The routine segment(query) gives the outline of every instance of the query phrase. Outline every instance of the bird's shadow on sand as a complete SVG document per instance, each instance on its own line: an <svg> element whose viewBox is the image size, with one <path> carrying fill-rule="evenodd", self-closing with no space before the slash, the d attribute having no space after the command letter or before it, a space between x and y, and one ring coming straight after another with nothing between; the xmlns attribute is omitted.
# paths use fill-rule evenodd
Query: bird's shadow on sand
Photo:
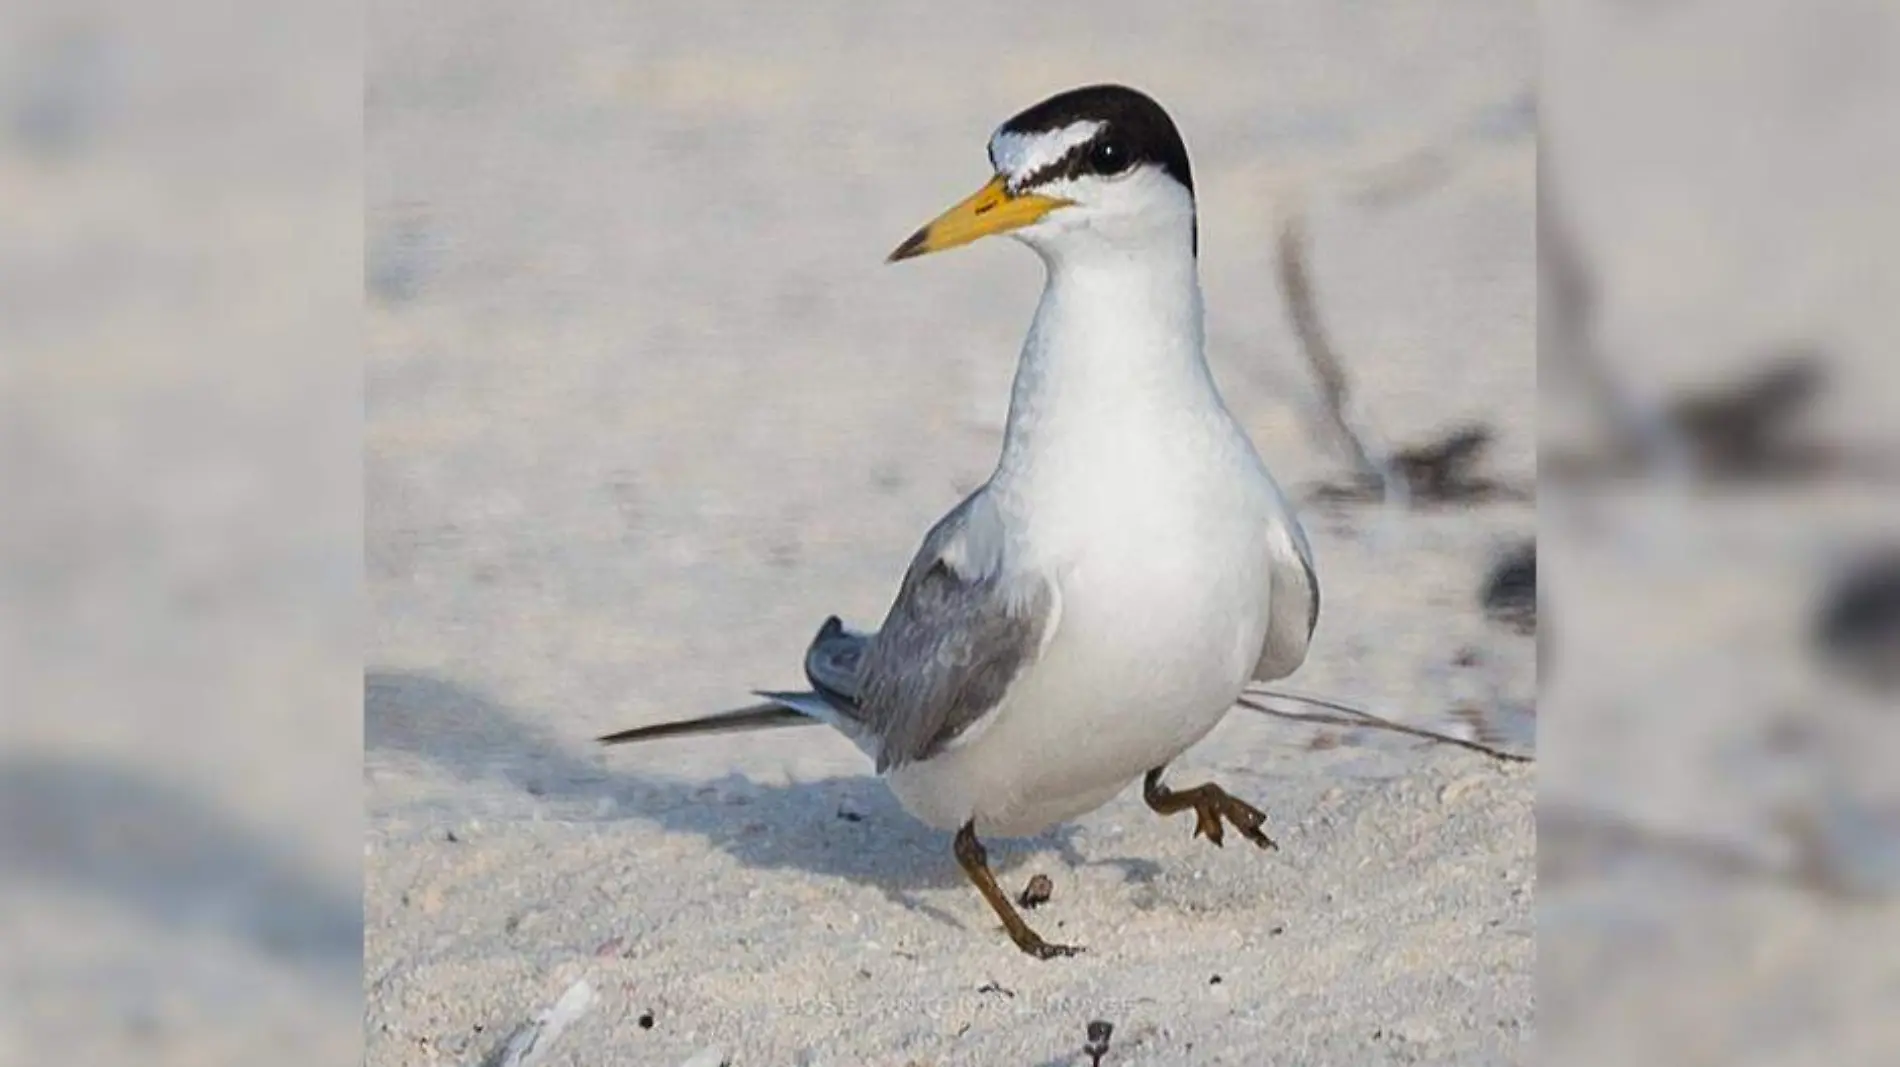
<svg viewBox="0 0 1900 1067"><path fill-rule="evenodd" d="M882 782L869 775L776 785L759 783L734 772L710 781L616 772L514 711L454 682L411 671L370 671L365 676L364 743L367 761L400 753L440 767L460 779L498 781L540 801L560 817L576 821L634 818L655 822L669 832L695 834L750 868L789 868L872 886L902 905L956 925L956 921L916 899L908 891L968 884L950 851L950 835L926 827L905 813ZM1064 826L1020 844L1054 850L1067 867L1104 866L1119 868L1128 882L1148 883L1161 872L1157 864L1140 858L1087 859L1076 845L1076 827ZM1020 848L1009 842L991 842L990 854L1000 879L1013 883Z"/></svg>
<svg viewBox="0 0 1900 1067"><path fill-rule="evenodd" d="M228 939L318 984L330 994L360 989L362 930L359 886L312 869L287 846L243 825L240 816L131 766L72 757L0 755L0 886L15 882L103 900L160 928Z"/></svg>

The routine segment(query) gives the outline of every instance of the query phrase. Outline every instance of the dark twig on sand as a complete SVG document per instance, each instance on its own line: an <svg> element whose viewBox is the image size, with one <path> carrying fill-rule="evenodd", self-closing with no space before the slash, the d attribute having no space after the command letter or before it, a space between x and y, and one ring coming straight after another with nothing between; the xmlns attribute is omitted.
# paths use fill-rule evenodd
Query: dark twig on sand
<svg viewBox="0 0 1900 1067"><path fill-rule="evenodd" d="M1533 756L1508 751L1477 740L1463 738L1393 721L1343 703L1309 695L1266 690L1257 690L1242 695L1237 702L1243 707L1279 718L1304 723L1385 730L1468 749L1505 762L1528 763L1533 761ZM1327 709L1338 714L1320 712L1297 712L1280 709L1258 702L1259 698L1287 700Z"/></svg>
<svg viewBox="0 0 1900 1067"><path fill-rule="evenodd" d="M1299 214L1290 215L1280 233L1278 245L1279 278L1294 330L1318 381L1324 410L1339 439L1348 447L1359 478L1379 487L1382 498L1396 488L1403 492L1404 485L1395 486L1395 474L1355 427L1349 414L1350 387L1340 359L1333 348L1320 317L1307 262L1304 233Z"/></svg>
<svg viewBox="0 0 1900 1067"><path fill-rule="evenodd" d="M1646 403L1615 373L1599 342L1597 285L1552 182L1538 183L1539 355L1543 380L1577 387L1590 407L1605 441L1598 454L1549 449L1540 453L1540 470L1559 480L1571 481L1647 475L1672 469L1708 481L1801 481L1827 475L1850 475L1888 484L1900 474L1895 458L1822 443L1800 436L1799 420L1810 412L1825 382L1825 359L1809 345L1791 345L1764 355L1762 368L1725 385L1664 404Z"/></svg>
<svg viewBox="0 0 1900 1067"><path fill-rule="evenodd" d="M1308 253L1300 215L1292 214L1282 228L1278 246L1279 279L1293 328L1318 384L1323 411L1336 436L1345 446L1356 469L1348 482L1320 485L1314 496L1329 500L1382 502L1395 499L1415 503L1472 503L1491 500L1529 500L1533 494L1527 489L1507 485L1479 475L1475 468L1494 437L1491 429L1478 423L1458 426L1443 436L1386 454L1370 444L1370 435L1351 413L1350 383L1343 362L1324 326L1308 265Z"/></svg>
<svg viewBox="0 0 1900 1067"><path fill-rule="evenodd" d="M1494 438L1491 429L1479 423L1456 426L1442 437L1398 450L1393 455L1389 467L1407 488L1409 502L1415 505L1456 503L1467 504L1494 501L1530 501L1536 497L1532 489L1495 480L1477 472L1477 464ZM1379 502L1385 498L1383 483L1360 475L1345 483L1323 483L1312 490L1311 499L1330 501Z"/></svg>
<svg viewBox="0 0 1900 1067"><path fill-rule="evenodd" d="M1663 413L1647 409L1613 370L1598 341L1598 284L1571 226L1566 207L1552 181L1538 182L1537 261L1539 292L1538 349L1540 379L1580 389L1602 432L1612 443L1612 451L1648 466L1656 466L1679 446Z"/></svg>
<svg viewBox="0 0 1900 1067"><path fill-rule="evenodd" d="M1394 463L1414 495L1437 500L1450 499L1480 491L1489 484L1474 473L1475 464L1492 442L1493 432L1480 424L1457 428L1440 440L1401 450L1394 457Z"/></svg>

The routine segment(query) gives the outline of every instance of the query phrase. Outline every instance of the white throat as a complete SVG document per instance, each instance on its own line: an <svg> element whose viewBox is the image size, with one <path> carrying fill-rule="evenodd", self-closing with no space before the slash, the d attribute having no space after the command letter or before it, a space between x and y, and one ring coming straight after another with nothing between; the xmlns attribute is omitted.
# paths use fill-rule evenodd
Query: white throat
<svg viewBox="0 0 1900 1067"><path fill-rule="evenodd" d="M1135 245L1123 245L1080 230L1032 243L1046 264L1046 282L1017 370L997 479L1005 488L1051 466L1072 467L1074 463L1110 464L1128 438L1167 436L1193 424L1228 419L1205 362L1202 300L1189 228L1172 226Z"/></svg>

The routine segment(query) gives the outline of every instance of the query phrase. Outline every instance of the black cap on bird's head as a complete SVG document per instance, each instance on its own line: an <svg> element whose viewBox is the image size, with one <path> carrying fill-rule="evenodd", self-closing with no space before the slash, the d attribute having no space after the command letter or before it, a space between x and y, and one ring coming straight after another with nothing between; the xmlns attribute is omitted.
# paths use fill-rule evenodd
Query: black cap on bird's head
<svg viewBox="0 0 1900 1067"><path fill-rule="evenodd" d="M889 257L894 261L958 246L988 235L1013 232L1032 246L1053 241L1060 233L1087 230L1119 242L1144 241L1169 224L1182 222L1191 252L1195 237L1191 170L1185 146L1168 113L1148 95L1119 85L1095 85L1057 94L1015 115L995 131L989 143L989 158L996 175L988 185L912 235Z"/></svg>
<svg viewBox="0 0 1900 1067"><path fill-rule="evenodd" d="M1192 193L1193 186L1186 148L1170 116L1152 98L1136 90L1118 85L1099 85L1070 90L1043 101L1006 121L991 140L990 157L999 174L1008 174L1013 191L1021 192L1062 179L1090 175L1110 177L1143 165L1154 165ZM1022 173L1007 173L1021 166L1031 147L1053 136L1065 149L1061 156ZM1070 143L1064 131L1088 129L1087 137ZM999 152L1009 152L1008 158L999 158Z"/></svg>

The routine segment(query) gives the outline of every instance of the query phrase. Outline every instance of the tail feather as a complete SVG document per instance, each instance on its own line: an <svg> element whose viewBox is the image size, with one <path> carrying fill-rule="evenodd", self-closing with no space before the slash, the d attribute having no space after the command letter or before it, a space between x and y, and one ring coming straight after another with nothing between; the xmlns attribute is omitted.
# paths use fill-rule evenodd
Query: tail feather
<svg viewBox="0 0 1900 1067"><path fill-rule="evenodd" d="M669 737L703 735L812 724L821 721L799 711L785 701L773 701L693 719L631 728L599 737L598 742L604 745L631 743Z"/></svg>
<svg viewBox="0 0 1900 1067"><path fill-rule="evenodd" d="M848 735L856 733L857 722L848 706L842 708L823 692L755 691L754 695L764 698L773 705L789 709L811 720L824 723Z"/></svg>

